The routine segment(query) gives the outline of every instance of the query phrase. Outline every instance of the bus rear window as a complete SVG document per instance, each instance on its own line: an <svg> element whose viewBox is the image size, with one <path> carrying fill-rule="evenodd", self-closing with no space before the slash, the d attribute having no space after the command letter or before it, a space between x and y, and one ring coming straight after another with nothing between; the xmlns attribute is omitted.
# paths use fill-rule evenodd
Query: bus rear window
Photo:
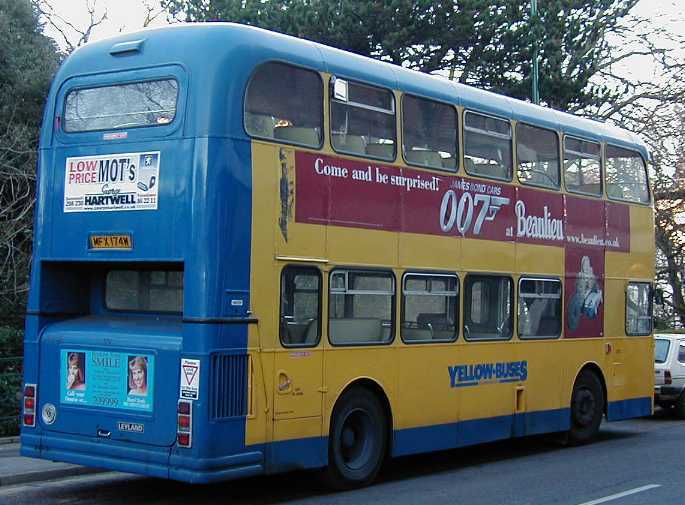
<svg viewBox="0 0 685 505"><path fill-rule="evenodd" d="M108 271L106 279L105 298L107 309L119 311L166 312L181 313L183 309L183 272L179 271L118 270Z"/></svg>
<svg viewBox="0 0 685 505"><path fill-rule="evenodd" d="M163 125L171 123L175 117L178 92L178 82L173 79L158 80L99 87L76 89L68 93L66 99L63 124L65 132L80 132Z"/></svg>

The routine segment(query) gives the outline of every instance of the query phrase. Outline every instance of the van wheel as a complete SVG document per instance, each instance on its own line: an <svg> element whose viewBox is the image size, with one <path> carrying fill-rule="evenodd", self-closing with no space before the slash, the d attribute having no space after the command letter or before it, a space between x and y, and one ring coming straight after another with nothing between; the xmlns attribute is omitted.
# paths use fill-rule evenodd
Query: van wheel
<svg viewBox="0 0 685 505"><path fill-rule="evenodd" d="M675 404L675 412L676 416L682 419L685 419L685 393L682 393L678 399Z"/></svg>
<svg viewBox="0 0 685 505"><path fill-rule="evenodd" d="M588 370L583 370L578 377L574 385L571 401L571 427L569 431L569 441L576 443L585 443L594 437L597 433L602 420L604 405L604 396L602 386L596 374Z"/></svg>
<svg viewBox="0 0 685 505"><path fill-rule="evenodd" d="M329 462L326 472L326 479L331 486L337 489L345 489L367 485L376 477L382 465L386 451L387 437L386 417L378 398L367 389L355 388L344 394L334 409L329 437Z"/></svg>

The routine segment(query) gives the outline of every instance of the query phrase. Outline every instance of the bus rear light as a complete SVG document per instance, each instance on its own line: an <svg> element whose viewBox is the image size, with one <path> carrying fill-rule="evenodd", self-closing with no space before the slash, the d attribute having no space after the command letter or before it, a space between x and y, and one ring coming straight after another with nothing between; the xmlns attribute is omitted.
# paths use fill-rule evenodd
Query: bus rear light
<svg viewBox="0 0 685 505"><path fill-rule="evenodd" d="M186 448L191 447L192 439L192 402L185 400L179 400L177 407L177 442L179 446Z"/></svg>
<svg viewBox="0 0 685 505"><path fill-rule="evenodd" d="M664 384L672 384L672 376L670 371L668 370L667 369L664 373Z"/></svg>
<svg viewBox="0 0 685 505"><path fill-rule="evenodd" d="M36 397L37 389L35 384L25 384L24 388L23 409L23 425L27 427L35 427L35 419Z"/></svg>
<svg viewBox="0 0 685 505"><path fill-rule="evenodd" d="M179 431L187 432L190 427L190 417L185 415L179 415L178 418L178 427Z"/></svg>

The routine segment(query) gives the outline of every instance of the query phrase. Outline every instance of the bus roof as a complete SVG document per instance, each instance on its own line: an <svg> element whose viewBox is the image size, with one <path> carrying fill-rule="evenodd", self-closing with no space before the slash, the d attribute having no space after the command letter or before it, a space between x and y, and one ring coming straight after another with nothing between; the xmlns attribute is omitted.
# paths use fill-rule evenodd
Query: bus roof
<svg viewBox="0 0 685 505"><path fill-rule="evenodd" d="M430 75L302 39L249 26L231 23L188 23L147 29L90 43L76 50L64 63L57 74L49 103L54 104L55 92L70 76L129 70L133 64L138 68L168 64L182 65L191 76L203 75L202 79L193 79L193 86L202 88L191 93L190 99L204 97L206 102L207 93L218 93L216 83L222 82L221 96L225 101L227 94L235 101L240 97L238 106L242 111L242 98L245 86L254 68L265 61L283 61L326 72L352 80L356 80L462 106L485 113L558 130L591 140L603 141L639 150L645 157L649 156L646 145L633 133L601 122L558 111L451 81L443 77ZM137 52L138 59L134 61L125 56ZM223 132L213 131L207 134L219 134Z"/></svg>

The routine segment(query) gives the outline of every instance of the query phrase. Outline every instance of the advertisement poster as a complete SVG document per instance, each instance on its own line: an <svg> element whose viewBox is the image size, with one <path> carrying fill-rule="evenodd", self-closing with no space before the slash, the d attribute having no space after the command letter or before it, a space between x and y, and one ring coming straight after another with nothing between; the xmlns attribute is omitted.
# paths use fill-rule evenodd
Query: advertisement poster
<svg viewBox="0 0 685 505"><path fill-rule="evenodd" d="M90 406L115 409L128 409L149 412L153 411L154 389L154 356L147 354L135 354L100 351L62 349L60 359L60 397L62 403L83 406Z"/></svg>
<svg viewBox="0 0 685 505"><path fill-rule="evenodd" d="M71 157L66 159L65 173L64 212L85 212L131 210L155 210L158 206L158 199L160 152L133 153L82 157Z"/></svg>
<svg viewBox="0 0 685 505"><path fill-rule="evenodd" d="M585 247L600 250L628 252L630 244L630 213L627 205L582 198L532 188L516 187L506 182L486 181L454 175L433 173L399 167L332 157L315 153L295 152L295 222L447 236L536 244L566 248Z"/></svg>

